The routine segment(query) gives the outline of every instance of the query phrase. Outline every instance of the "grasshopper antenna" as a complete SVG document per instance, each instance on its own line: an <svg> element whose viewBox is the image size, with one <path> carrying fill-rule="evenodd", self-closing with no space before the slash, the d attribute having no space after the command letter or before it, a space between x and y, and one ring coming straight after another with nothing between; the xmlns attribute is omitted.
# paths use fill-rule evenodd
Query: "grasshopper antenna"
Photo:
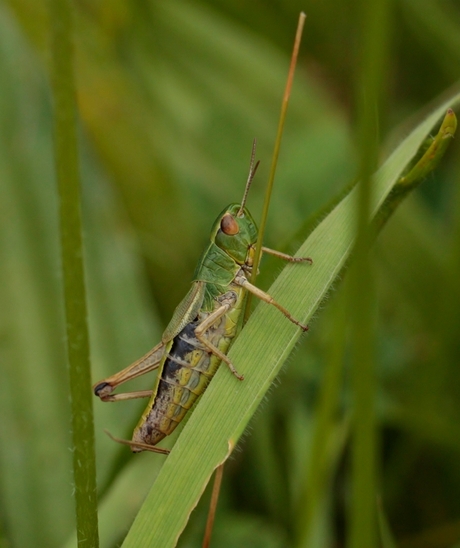
<svg viewBox="0 0 460 548"><path fill-rule="evenodd" d="M255 162L255 156L257 140L254 138L253 143L250 164L250 168L248 178L245 189L242 201L240 208L237 213L237 217L242 217L247 197L251 184L256 172L259 165L260 161Z"/></svg>

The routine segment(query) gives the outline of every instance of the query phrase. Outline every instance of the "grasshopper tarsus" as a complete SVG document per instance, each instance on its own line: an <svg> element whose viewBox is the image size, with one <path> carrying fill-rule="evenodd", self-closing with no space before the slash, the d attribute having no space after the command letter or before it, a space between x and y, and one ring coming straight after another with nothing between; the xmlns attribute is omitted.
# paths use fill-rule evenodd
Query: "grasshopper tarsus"
<svg viewBox="0 0 460 548"><path fill-rule="evenodd" d="M310 265L314 264L313 263L313 260L309 257L296 257L292 256L291 258L285 260L287 260L293 263L299 263L306 262Z"/></svg>
<svg viewBox="0 0 460 548"><path fill-rule="evenodd" d="M279 258L288 262L297 263L303 262L307 262L311 265L313 264L313 260L309 257L296 257L264 246L262 246L262 252L266 253Z"/></svg>
<svg viewBox="0 0 460 548"><path fill-rule="evenodd" d="M226 357L222 358L222 362L223 360L229 368L231 372L238 380L243 381L244 379L244 375L239 374L237 370L235 368L230 360L225 356Z"/></svg>
<svg viewBox="0 0 460 548"><path fill-rule="evenodd" d="M304 333L308 331L309 331L309 326L301 323L291 317L289 317L290 321L299 327Z"/></svg>
<svg viewBox="0 0 460 548"><path fill-rule="evenodd" d="M313 263L313 262L312 258L308 257L302 257L300 258L294 257L295 261L293 262L308 262L311 266Z"/></svg>

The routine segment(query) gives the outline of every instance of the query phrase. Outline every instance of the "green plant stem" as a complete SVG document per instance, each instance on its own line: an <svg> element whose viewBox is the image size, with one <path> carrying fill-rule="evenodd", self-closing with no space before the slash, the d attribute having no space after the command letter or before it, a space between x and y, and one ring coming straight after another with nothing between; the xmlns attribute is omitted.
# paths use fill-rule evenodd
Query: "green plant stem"
<svg viewBox="0 0 460 548"><path fill-rule="evenodd" d="M357 213L357 234L354 260L350 273L350 308L352 331L352 376L353 398L352 431L352 493L349 532L347 542L348 548L372 548L377 545L376 495L377 485L377 435L375 405L376 389L374 354L375 321L374 314L374 292L369 252L373 238L369 223L371 208L371 178L377 165L379 140L378 127L379 97L383 81L385 61L388 9L387 0L377 0L372 3L361 2L363 17L361 22L362 34L360 48L362 55L356 83L356 96L358 108L358 138L360 157L360 167L356 209Z"/></svg>
<svg viewBox="0 0 460 548"><path fill-rule="evenodd" d="M72 31L72 4L66 0L50 0L52 39L52 74L54 98L55 138L55 159L60 209L61 253L64 291L67 349L69 367L73 446L74 492L76 507L77 538L79 547L98 547L97 501L92 400L90 376L89 344L83 258L76 117L75 90L73 64Z"/></svg>

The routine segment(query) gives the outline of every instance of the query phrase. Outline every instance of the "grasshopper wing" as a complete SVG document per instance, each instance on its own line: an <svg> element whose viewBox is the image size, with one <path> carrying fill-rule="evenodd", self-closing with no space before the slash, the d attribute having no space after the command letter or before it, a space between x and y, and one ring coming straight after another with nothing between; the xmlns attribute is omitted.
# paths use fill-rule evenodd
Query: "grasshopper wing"
<svg viewBox="0 0 460 548"><path fill-rule="evenodd" d="M206 286L206 282L200 281L194 281L188 293L175 309L171 320L164 332L162 338L162 342L166 343L172 340L182 329L196 318L202 306L204 298Z"/></svg>

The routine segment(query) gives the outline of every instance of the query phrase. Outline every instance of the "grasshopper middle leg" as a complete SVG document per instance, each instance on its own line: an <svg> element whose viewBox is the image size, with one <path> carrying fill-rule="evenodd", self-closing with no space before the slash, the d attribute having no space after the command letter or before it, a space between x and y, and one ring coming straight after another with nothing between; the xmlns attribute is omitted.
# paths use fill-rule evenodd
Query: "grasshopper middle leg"
<svg viewBox="0 0 460 548"><path fill-rule="evenodd" d="M220 359L226 363L233 375L235 375L239 380L243 380L244 376L239 374L232 363L227 356L218 348L204 337L205 332L209 329L231 309L234 303L234 299L229 298L228 302L223 303L220 307L215 310L198 325L195 330L195 335L199 342Z"/></svg>

